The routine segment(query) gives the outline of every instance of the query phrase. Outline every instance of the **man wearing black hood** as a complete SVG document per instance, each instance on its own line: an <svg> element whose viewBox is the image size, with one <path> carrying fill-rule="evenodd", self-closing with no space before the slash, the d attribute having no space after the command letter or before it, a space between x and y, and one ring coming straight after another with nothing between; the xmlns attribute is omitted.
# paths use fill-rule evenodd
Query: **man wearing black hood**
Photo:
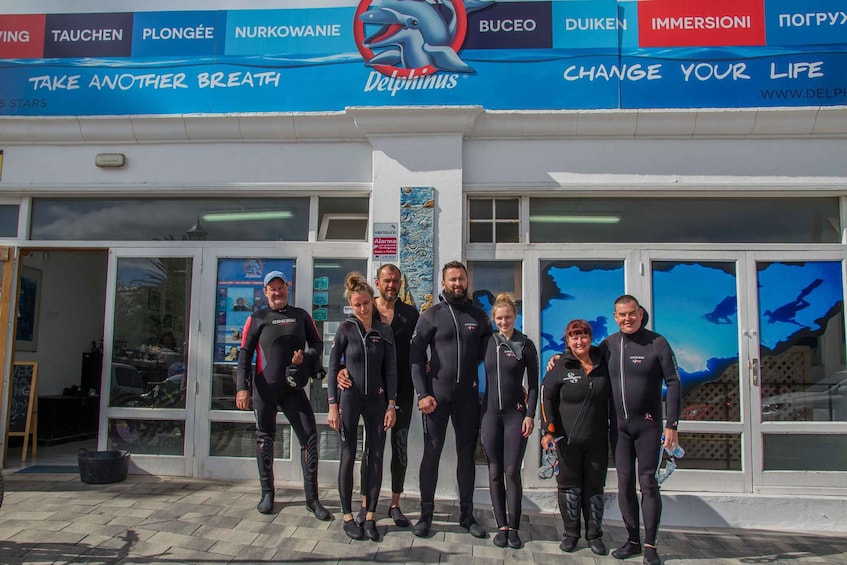
<svg viewBox="0 0 847 565"><path fill-rule="evenodd" d="M599 347L608 364L617 423L612 430L612 440L618 479L618 502L628 535L627 543L612 552L613 558L624 559L643 552L643 564L648 565L659 565L661 561L656 551L656 541L662 506L656 474L663 436L665 446L672 450L678 443L677 429L681 403L679 374L673 352L665 337L644 328L645 312L635 297L625 294L614 301L614 317L621 331L607 337ZM640 487L642 498L641 503L644 525L644 544L642 549L639 522L639 506L636 491L636 479ZM663 430L662 382L667 386L667 415Z"/></svg>
<svg viewBox="0 0 847 565"><path fill-rule="evenodd" d="M418 406L423 415L424 447L420 470L421 516L412 531L417 537L429 536L433 518L439 462L445 439L448 420L452 419L457 451L457 475L460 505L460 525L475 537L484 538L488 534L473 516L473 491L475 479L475 466L474 455L480 428L480 403L478 391L478 364L484 357L485 347L492 332L487 316L468 299L468 280L466 267L460 262L454 261L446 263L442 270L442 301L422 313L416 325L410 347L411 370ZM428 348L432 357L427 359Z"/></svg>

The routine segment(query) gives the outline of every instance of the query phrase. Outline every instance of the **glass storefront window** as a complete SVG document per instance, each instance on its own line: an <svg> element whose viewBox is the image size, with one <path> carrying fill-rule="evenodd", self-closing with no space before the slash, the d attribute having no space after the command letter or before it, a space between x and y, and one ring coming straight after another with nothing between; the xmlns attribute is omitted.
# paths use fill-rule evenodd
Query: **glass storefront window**
<svg viewBox="0 0 847 565"><path fill-rule="evenodd" d="M256 456L256 425L252 423L240 423L212 421L210 425L209 450L210 456L229 457L240 457L251 458ZM292 455L291 447L292 428L287 424L277 424L274 444L275 458L282 459L290 459Z"/></svg>
<svg viewBox="0 0 847 565"><path fill-rule="evenodd" d="M758 276L761 355L761 397L763 421L798 422L847 422L847 368L845 364L845 344L843 306L842 263L837 261L811 261L799 263L757 263Z"/></svg>
<svg viewBox="0 0 847 565"><path fill-rule="evenodd" d="M17 237L18 232L19 206L16 204L12 205L0 205L0 237Z"/></svg>
<svg viewBox="0 0 847 565"><path fill-rule="evenodd" d="M588 260L582 261L546 260L541 262L540 292L541 326L540 331L541 343L537 344L543 369L551 357L562 352L565 346L563 334L566 326L572 319L584 319L592 326L593 342L596 346L606 337L617 330L612 314L614 300L625 291L623 260Z"/></svg>
<svg viewBox="0 0 847 565"><path fill-rule="evenodd" d="M349 316L344 311L348 305L343 295L345 278L349 272L357 271L363 274L370 281L367 271L367 259L316 258L314 262L313 281L313 305L311 314L324 341L323 363L326 368L329 362L329 353L339 324ZM313 409L316 413L328 413L326 384L325 380L312 380L310 386L310 398Z"/></svg>
<svg viewBox="0 0 847 565"><path fill-rule="evenodd" d="M468 201L469 214L468 221L468 239L470 243L520 243L520 200L516 198L473 198Z"/></svg>
<svg viewBox="0 0 847 565"><path fill-rule="evenodd" d="M153 408L185 408L187 325L189 315L192 259L181 257L160 258L119 258L117 268L117 287L115 296L114 333L111 365L110 406L123 406Z"/></svg>
<svg viewBox="0 0 847 565"><path fill-rule="evenodd" d="M588 242L712 243L729 242L762 243L839 243L841 239L838 198L591 198L530 198L530 239L533 243Z"/></svg>
<svg viewBox="0 0 847 565"><path fill-rule="evenodd" d="M353 240L362 241L367 238L369 211L369 199L365 197L337 197L333 198L323 197L319 199L318 208L319 225L318 232L318 239L322 241L327 240Z"/></svg>
<svg viewBox="0 0 847 565"><path fill-rule="evenodd" d="M814 471L847 471L847 435L841 434L764 434L764 471L785 471L789 470Z"/></svg>
<svg viewBox="0 0 847 565"><path fill-rule="evenodd" d="M697 421L740 421L738 321L737 314L737 283L735 262L688 261L684 262L657 261L652 263L653 297L652 327L667 339L675 353L682 387L682 404L681 419Z"/></svg>
<svg viewBox="0 0 847 565"><path fill-rule="evenodd" d="M679 436L679 442L685 451L685 455L680 464L680 468L688 469L742 471L741 452L741 436L737 434L691 433L681 432ZM678 480L672 477L671 481Z"/></svg>
<svg viewBox="0 0 847 565"><path fill-rule="evenodd" d="M309 216L309 197L296 198L128 198L124 199L76 198L34 198L32 204L30 237L34 240L97 241L302 241L308 240Z"/></svg>

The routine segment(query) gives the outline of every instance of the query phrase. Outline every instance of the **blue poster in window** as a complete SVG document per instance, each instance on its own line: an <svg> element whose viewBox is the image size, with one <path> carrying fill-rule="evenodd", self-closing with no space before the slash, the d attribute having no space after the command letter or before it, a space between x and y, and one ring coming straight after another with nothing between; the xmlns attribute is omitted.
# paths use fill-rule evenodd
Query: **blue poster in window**
<svg viewBox="0 0 847 565"><path fill-rule="evenodd" d="M214 363L237 363L238 354L242 341L244 325L251 314L267 307L268 303L264 293L263 280L266 273L276 270L285 274L289 281L294 281L295 264L294 259L228 258L219 260L218 264L216 314L216 332L214 356ZM293 303L295 290L292 284L289 301Z"/></svg>

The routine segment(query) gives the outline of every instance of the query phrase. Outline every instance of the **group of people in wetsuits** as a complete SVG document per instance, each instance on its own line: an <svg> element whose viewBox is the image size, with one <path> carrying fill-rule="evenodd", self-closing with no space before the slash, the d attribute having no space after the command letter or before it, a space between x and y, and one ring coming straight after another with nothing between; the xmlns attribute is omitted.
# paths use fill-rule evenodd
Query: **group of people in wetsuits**
<svg viewBox="0 0 847 565"><path fill-rule="evenodd" d="M352 315L339 327L331 350L328 377L329 425L339 433L341 448L338 482L345 534L353 539L380 539L375 516L382 481L383 451L391 429L392 496L388 514L399 528L412 525L398 506L407 468L407 437L415 400L423 417L424 449L420 467L421 514L411 531L421 538L431 534L441 451L451 421L456 440L460 525L476 538L489 536L473 515L474 452L479 436L489 464L489 486L497 529L492 541L499 547L521 548L521 466L539 398L539 355L533 342L514 327L518 308L509 295L497 295L489 317L469 300L467 270L461 262L448 262L442 269L441 301L420 314L398 298L402 273L393 264L382 265L375 280L378 296L362 274L349 273L344 290ZM634 297L625 294L615 301L615 318L621 330L593 347L590 325L583 320L572 320L565 329L566 350L550 360L541 388L542 448L556 450L560 470L557 479L559 505L565 529L560 549L571 553L578 544L582 516L591 552L606 555L602 539L603 495L610 441L617 469L619 502L628 534L628 542L611 553L620 560L642 553L645 565L661 564L655 544L662 504L655 475L660 444L676 446L681 391L674 356L665 338L644 328L645 313ZM288 283L280 271L264 277L270 308L253 314L245 326L238 367L237 407L249 410L248 376L254 351L259 355L251 394L257 421L257 456L262 494L257 509L266 514L273 510L273 445L277 404L285 412L301 444L306 506L318 519L332 519L317 497L317 435L314 415L302 387L322 354L322 342L308 313L287 304ZM362 503L355 516L352 501L358 422L364 419L365 439L361 481ZM641 488L645 538L641 541L636 480ZM663 427L662 383L667 387L667 422ZM484 363L486 386L481 396L477 367Z"/></svg>

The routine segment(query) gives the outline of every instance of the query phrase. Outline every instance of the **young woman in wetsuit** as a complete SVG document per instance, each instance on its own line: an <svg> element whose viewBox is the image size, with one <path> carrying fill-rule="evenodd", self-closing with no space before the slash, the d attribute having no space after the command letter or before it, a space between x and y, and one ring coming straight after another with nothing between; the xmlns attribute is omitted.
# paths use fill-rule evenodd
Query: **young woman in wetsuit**
<svg viewBox="0 0 847 565"><path fill-rule="evenodd" d="M397 365L393 331L391 327L373 318L374 291L360 273L349 273L345 282L345 297L355 314L342 323L337 331L330 354L328 380L328 423L332 429L340 432L341 452L339 467L338 485L343 515L343 528L348 537L357 540L366 538L376 541L380 538L374 517L382 481L383 455L387 431L396 423ZM357 524L352 515L353 471L357 446L357 430L360 417L364 418L365 438L367 457L366 483L367 513L363 527ZM337 377L343 362L353 385L339 392Z"/></svg>
<svg viewBox="0 0 847 565"><path fill-rule="evenodd" d="M484 360L486 379L481 426L481 440L488 460L489 476L489 488L498 529L492 542L499 547L519 548L523 544L517 532L520 526L522 493L521 466L529 435L533 432L538 393L539 360L536 347L528 337L514 327L517 313L514 301L506 294L499 294L493 304L491 316L499 331L489 338ZM523 388L525 373L527 388Z"/></svg>

